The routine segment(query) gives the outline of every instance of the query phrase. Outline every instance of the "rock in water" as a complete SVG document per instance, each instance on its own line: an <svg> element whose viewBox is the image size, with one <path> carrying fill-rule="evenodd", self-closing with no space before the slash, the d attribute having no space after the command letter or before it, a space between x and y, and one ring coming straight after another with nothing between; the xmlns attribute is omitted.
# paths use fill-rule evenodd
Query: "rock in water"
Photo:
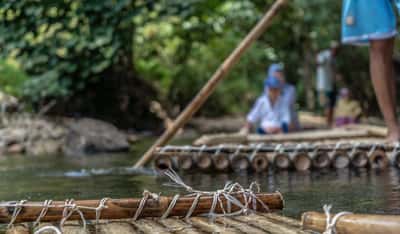
<svg viewBox="0 0 400 234"><path fill-rule="evenodd" d="M73 156L106 152L106 153L113 152L124 152L129 151L129 145L126 134L123 133L113 125L102 121L88 118L84 118L80 119L69 119L64 122L68 132L65 140L65 144L63 148L64 154Z"/></svg>

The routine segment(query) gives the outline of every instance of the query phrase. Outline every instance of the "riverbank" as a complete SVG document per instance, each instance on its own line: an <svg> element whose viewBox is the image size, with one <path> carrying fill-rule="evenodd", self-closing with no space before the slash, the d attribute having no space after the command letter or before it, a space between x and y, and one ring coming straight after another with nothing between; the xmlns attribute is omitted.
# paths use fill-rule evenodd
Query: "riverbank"
<svg viewBox="0 0 400 234"><path fill-rule="evenodd" d="M60 117L39 117L26 114L20 114L2 118L0 129L0 151L1 155L6 155L23 154L35 156L40 155L57 155L61 154L71 156L75 156L99 153L124 152L128 152L130 148L130 141L134 141L135 137L124 132L118 129L112 124L99 120L87 118L81 118L77 119Z"/></svg>

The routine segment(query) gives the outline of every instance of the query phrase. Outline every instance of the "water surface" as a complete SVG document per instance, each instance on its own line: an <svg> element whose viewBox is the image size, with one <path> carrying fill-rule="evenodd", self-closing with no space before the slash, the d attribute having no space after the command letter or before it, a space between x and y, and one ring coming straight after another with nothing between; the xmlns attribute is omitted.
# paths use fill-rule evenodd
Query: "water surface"
<svg viewBox="0 0 400 234"><path fill-rule="evenodd" d="M164 185L169 179L157 176L150 170L137 171L127 167L133 164L142 151L148 146L148 142L138 145L138 149L134 154L114 155L99 155L83 157L72 157L54 156L38 157L16 156L5 157L0 159L0 200L5 201L25 199L29 200L42 201L47 199L58 200L64 200L68 198L81 199L99 199L103 197L121 198L128 197L140 197L144 189L168 195L183 191L176 188L167 187ZM248 173L237 173L217 174L196 172L181 174L187 184L198 189L207 190L213 190L223 187L226 181L236 181L247 187L253 181L260 183L262 190L267 192L280 191L284 195L286 207L283 212L287 216L299 218L302 212L312 210L320 210L324 204L332 204L335 211L343 211L394 214L400 214L400 171L392 168L385 171L363 170L359 171L349 170L312 172L305 173L291 172L283 172L258 174Z"/></svg>

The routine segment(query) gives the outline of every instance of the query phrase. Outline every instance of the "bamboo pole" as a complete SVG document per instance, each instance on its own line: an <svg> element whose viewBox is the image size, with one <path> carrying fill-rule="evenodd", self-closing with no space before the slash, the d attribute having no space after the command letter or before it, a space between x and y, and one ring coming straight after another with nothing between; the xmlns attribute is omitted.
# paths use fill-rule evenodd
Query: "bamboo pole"
<svg viewBox="0 0 400 234"><path fill-rule="evenodd" d="M256 172L262 172L267 170L268 168L268 160L265 154L254 154L249 157L251 158L249 158L252 169Z"/></svg>
<svg viewBox="0 0 400 234"><path fill-rule="evenodd" d="M305 152L294 152L290 154L289 153L292 164L297 171L306 171L310 169L312 164L311 160L307 153Z"/></svg>
<svg viewBox="0 0 400 234"><path fill-rule="evenodd" d="M230 165L229 156L227 154L223 153L218 153L220 154L214 154L212 158L213 164L215 169L217 169L219 171L225 171L229 169Z"/></svg>
<svg viewBox="0 0 400 234"><path fill-rule="evenodd" d="M231 155L230 154L229 161L230 159L231 168L235 171L243 171L248 170L250 166L250 162L248 157L246 154L240 153L236 153Z"/></svg>
<svg viewBox="0 0 400 234"><path fill-rule="evenodd" d="M396 167L396 168L400 168L400 151L394 151L391 155L390 160L392 165Z"/></svg>
<svg viewBox="0 0 400 234"><path fill-rule="evenodd" d="M321 169L329 167L331 162L330 159L329 155L328 153L323 151L318 150L310 154L310 157L312 161L312 166L317 169Z"/></svg>
<svg viewBox="0 0 400 234"><path fill-rule="evenodd" d="M110 199L105 204L106 208L102 209L100 219L119 219L132 218L136 212L142 199L134 199ZM171 197L160 196L158 199L149 198L146 203L141 213L140 217L161 217L166 211L173 198ZM258 199L256 207L258 212L268 212L263 207L259 201L261 201L268 206L270 210L280 210L284 207L281 193L256 193ZM27 222L31 222L35 221L43 209L42 202L26 202L20 213L16 218L15 223ZM49 208L46 214L41 220L43 222L61 221L64 208L64 201L54 201ZM195 196L189 197L180 197L171 211L169 216L185 216L194 202ZM202 195L193 213L193 216L204 214L209 212L213 202L213 196L209 195ZM0 223L7 223L11 220L14 209L13 207L8 207L3 202L0 206ZM77 207L88 207L97 208L99 204L99 200L84 200L75 202ZM96 210L80 208L86 220L96 220ZM233 193L230 194L244 204L244 198L243 193ZM68 220L80 220L80 215L75 211ZM220 199L224 207L227 207L227 199L221 194ZM217 213L222 214L223 211L219 204L214 211ZM238 206L231 204L232 211L241 210ZM249 207L253 208L253 203Z"/></svg>
<svg viewBox="0 0 400 234"><path fill-rule="evenodd" d="M193 166L194 165L194 161L192 157L192 155L188 154L184 154L182 155L178 155L174 158L176 158L177 166L178 169L186 170L190 170Z"/></svg>
<svg viewBox="0 0 400 234"><path fill-rule="evenodd" d="M369 163L370 167L376 169L384 169L388 167L390 163L389 159L387 156L385 151L381 149L375 149L377 150L372 150L372 151L368 153Z"/></svg>
<svg viewBox="0 0 400 234"><path fill-rule="evenodd" d="M367 166L369 160L366 152L361 150L354 150L349 154L350 162L351 160L351 165L355 167L356 168L363 168Z"/></svg>
<svg viewBox="0 0 400 234"><path fill-rule="evenodd" d="M289 156L287 153L279 152L281 153L272 153L268 154L268 158L271 164L277 169L285 170L289 168L291 164Z"/></svg>
<svg viewBox="0 0 400 234"><path fill-rule="evenodd" d="M144 166L152 157L154 151L157 147L165 145L176 133L179 129L183 127L186 123L197 111L214 91L218 84L228 73L231 69L239 60L241 56L250 46L267 28L271 24L273 17L277 14L279 9L285 4L287 0L277 0L270 9L259 22L238 46L222 64L191 102L163 134L148 150L134 166L136 168Z"/></svg>
<svg viewBox="0 0 400 234"><path fill-rule="evenodd" d="M195 162L197 167L202 170L209 170L212 166L212 155L208 153L204 152L201 153L196 155L195 158Z"/></svg>
<svg viewBox="0 0 400 234"><path fill-rule="evenodd" d="M339 218L336 224L336 234L356 234L360 233L365 234L374 234L378 233L391 234L396 234L400 233L400 215L373 215L353 214L349 214ZM326 228L326 215L322 213L314 212L307 212L302 214L302 226L304 230L310 230L318 232L324 232ZM333 216L336 214L332 214L332 218Z"/></svg>
<svg viewBox="0 0 400 234"><path fill-rule="evenodd" d="M156 171L161 172L165 171L171 168L176 168L175 162L173 161L173 157L167 154L165 154L161 153L156 155L153 165Z"/></svg>
<svg viewBox="0 0 400 234"><path fill-rule="evenodd" d="M336 169L340 169L347 168L350 164L350 160L348 155L345 151L341 150L336 150L332 152L329 155L331 162L332 167Z"/></svg>

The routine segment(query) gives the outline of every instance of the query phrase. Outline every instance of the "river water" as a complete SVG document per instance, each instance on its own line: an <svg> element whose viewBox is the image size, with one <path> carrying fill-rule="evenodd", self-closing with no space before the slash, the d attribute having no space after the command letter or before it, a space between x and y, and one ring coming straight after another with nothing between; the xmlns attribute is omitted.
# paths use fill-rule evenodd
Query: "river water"
<svg viewBox="0 0 400 234"><path fill-rule="evenodd" d="M136 153L121 155L99 155L83 157L65 157L59 156L35 157L13 156L0 158L0 201L11 201L24 199L28 200L41 201L48 199L57 200L64 200L68 198L81 199L99 199L103 197L119 198L130 197L140 197L144 189L166 195L184 192L179 189L165 186L168 180L162 177L158 177L150 170L135 171L127 166L133 164L150 142L145 142L138 145ZM284 215L299 218L302 212L313 210L320 211L323 204L333 204L333 211L344 211L393 214L400 214L400 170L391 168L385 171L363 170L359 171L349 170L310 172L306 173L290 172L266 173L262 174L242 173L213 174L196 172L181 174L187 184L195 188L203 190L214 190L223 187L226 181L236 181L247 187L253 181L260 183L262 190L267 192L280 191L285 199Z"/></svg>

